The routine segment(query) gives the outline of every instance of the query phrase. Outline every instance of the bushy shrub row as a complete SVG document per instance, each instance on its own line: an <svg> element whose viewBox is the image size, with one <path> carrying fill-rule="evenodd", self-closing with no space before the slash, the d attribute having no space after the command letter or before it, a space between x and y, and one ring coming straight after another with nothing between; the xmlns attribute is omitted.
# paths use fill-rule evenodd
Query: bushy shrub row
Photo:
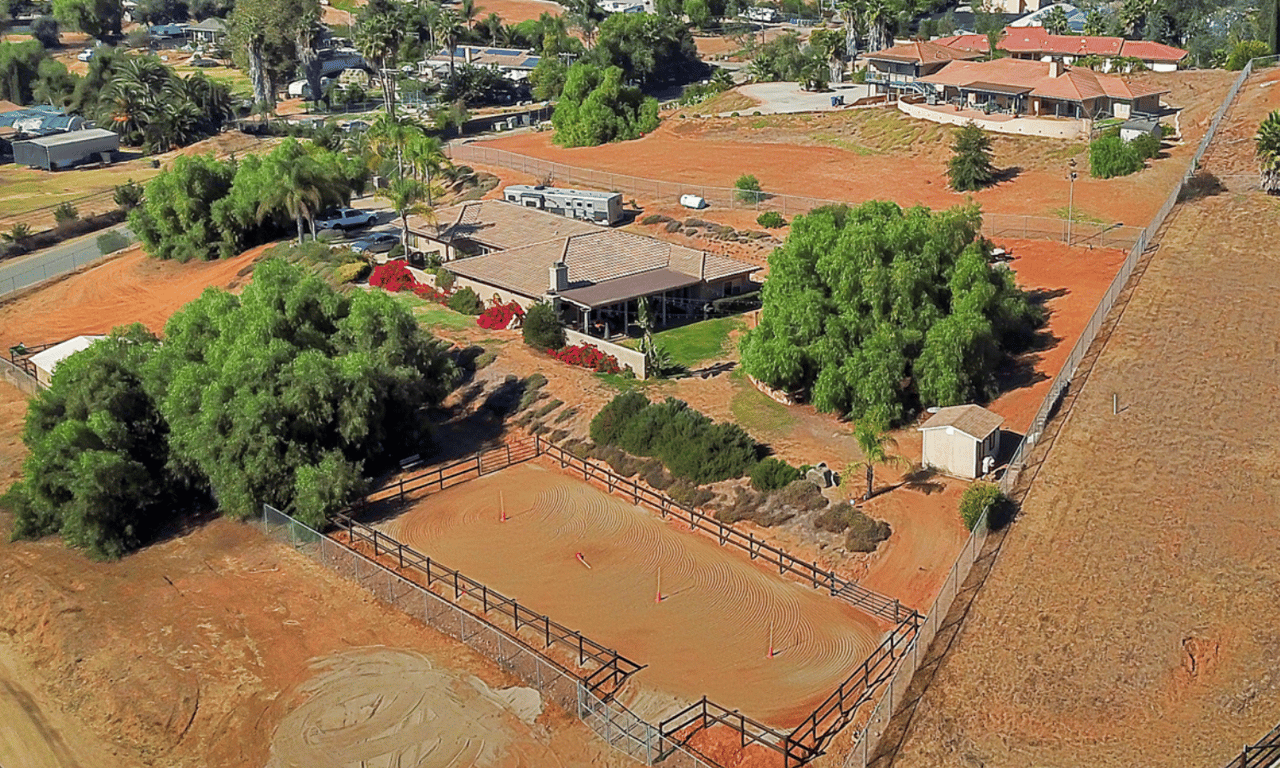
<svg viewBox="0 0 1280 768"><path fill-rule="evenodd" d="M634 455L659 458L674 477L698 484L710 483L743 476L757 463L760 447L739 425L714 421L681 401L670 398L660 403L651 403L642 393L631 391L617 396L593 418L590 428L591 438L600 445L616 445Z"/></svg>
<svg viewBox="0 0 1280 768"><path fill-rule="evenodd" d="M759 462L750 472L751 483L752 487L759 491L769 491L783 488L802 477L800 471L785 462L773 457L769 457Z"/></svg>
<svg viewBox="0 0 1280 768"><path fill-rule="evenodd" d="M547 354L555 359L567 364L590 369L598 373L615 374L621 373L621 368L616 357L608 355L588 343L566 347L560 350L548 349Z"/></svg>
<svg viewBox="0 0 1280 768"><path fill-rule="evenodd" d="M978 482L965 489L960 501L959 514L967 529L972 531L985 511L988 516L988 526L993 529L999 529L1006 523L1011 515L1010 504L996 484Z"/></svg>
<svg viewBox="0 0 1280 768"><path fill-rule="evenodd" d="M369 278L369 286L380 287L390 292L408 291L425 300L444 304L457 311L464 311L453 306L459 294L438 290L432 286L418 281L402 261L390 261L374 268ZM472 290L471 295L475 302L480 302ZM471 307L471 302L466 300L467 307Z"/></svg>
<svg viewBox="0 0 1280 768"><path fill-rule="evenodd" d="M1105 134L1090 144L1090 174L1096 178L1109 178L1128 175L1142 170L1145 165L1144 160L1156 157L1160 149L1160 140L1153 136L1145 135L1128 142L1124 141L1117 131Z"/></svg>

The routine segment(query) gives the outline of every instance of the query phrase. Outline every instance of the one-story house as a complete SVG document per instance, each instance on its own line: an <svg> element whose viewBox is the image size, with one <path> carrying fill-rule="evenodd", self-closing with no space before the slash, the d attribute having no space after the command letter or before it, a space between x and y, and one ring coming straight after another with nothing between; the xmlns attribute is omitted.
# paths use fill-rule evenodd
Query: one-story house
<svg viewBox="0 0 1280 768"><path fill-rule="evenodd" d="M1136 113L1155 114L1160 110L1160 96L1170 90L1160 86L1130 83L1118 77L1097 73L1085 68L1071 68L1056 61L1044 62L1004 58L983 62L958 61L947 66L935 74L919 78L918 83L933 90L932 96L935 101L1021 116L1047 116L1086 119L1109 117L1128 118Z"/></svg>
<svg viewBox="0 0 1280 768"><path fill-rule="evenodd" d="M105 337L100 335L81 335L52 346L31 356L30 361L35 368L37 383L43 387L49 387L54 373L59 364L72 355L87 348L96 341Z"/></svg>
<svg viewBox="0 0 1280 768"><path fill-rule="evenodd" d="M1078 34L1083 32L1087 19L1087 15L1074 5L1067 3L1046 3L1017 20L1010 22L1009 26L1016 27L1043 27L1046 18L1055 7L1060 8L1066 16L1067 26L1070 31Z"/></svg>
<svg viewBox="0 0 1280 768"><path fill-rule="evenodd" d="M540 58L535 52L528 50L466 45L459 45L454 47L452 65L456 67L465 64L472 66L492 68L514 79L522 79L538 65ZM442 49L425 61L424 65L439 73L447 72L450 66L450 54L448 49Z"/></svg>
<svg viewBox="0 0 1280 768"><path fill-rule="evenodd" d="M970 404L940 408L918 429L922 434L922 465L958 477L973 479L989 473L994 467L999 452L1002 417L980 406Z"/></svg>
<svg viewBox="0 0 1280 768"><path fill-rule="evenodd" d="M977 60L984 56L979 52L962 50L925 41L912 41L864 55L867 61L866 83L875 85L878 93L897 93L914 90L914 82L921 77L936 74L953 61Z"/></svg>
<svg viewBox="0 0 1280 768"><path fill-rule="evenodd" d="M220 44L228 34L228 27L224 20L214 17L187 26L186 31L187 36L196 44Z"/></svg>
<svg viewBox="0 0 1280 768"><path fill-rule="evenodd" d="M1005 27L996 48L1015 58L1044 61L1058 60L1068 65L1086 57L1101 61L1100 69L1105 72L1124 67L1116 61L1127 59L1139 61L1147 68L1157 72L1176 71L1178 64L1189 54L1185 50L1153 41L1127 40L1123 37L1050 34L1041 27ZM938 38L930 42L936 45L960 51L984 53L989 52L989 42L985 35L967 34Z"/></svg>
<svg viewBox="0 0 1280 768"><path fill-rule="evenodd" d="M509 249L571 235L598 232L600 227L589 223L548 213L537 209L499 200L484 200L459 204L436 211L434 224L419 216L409 216L406 247L412 251L436 257L445 262Z"/></svg>

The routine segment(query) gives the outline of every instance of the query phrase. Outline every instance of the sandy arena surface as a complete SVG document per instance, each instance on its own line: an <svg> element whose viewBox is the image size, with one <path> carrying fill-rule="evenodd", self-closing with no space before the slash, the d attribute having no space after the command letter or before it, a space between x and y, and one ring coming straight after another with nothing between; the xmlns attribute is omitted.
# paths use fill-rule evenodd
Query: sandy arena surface
<svg viewBox="0 0 1280 768"><path fill-rule="evenodd" d="M705 695L720 704L781 728L797 725L882 639L879 624L844 602L780 577L704 537L681 531L657 517L545 466L522 464L427 497L389 524L387 533L646 666L630 683L677 698L680 707ZM660 712L649 712L638 702L637 713L654 721L675 711L667 697ZM771 626L777 655L768 659ZM659 569L664 600L657 603ZM500 520L500 505L505 505L508 521ZM580 552L590 567L577 561Z"/></svg>
<svg viewBox="0 0 1280 768"><path fill-rule="evenodd" d="M210 262L182 263L152 259L136 246L99 265L0 302L0 347L5 349L20 341L30 345L63 340L81 334L105 333L118 326L139 321L158 334L172 314L210 287L236 287L246 282L254 261L269 245L254 249L234 258Z"/></svg>
<svg viewBox="0 0 1280 768"><path fill-rule="evenodd" d="M907 731L899 752L878 765L914 766L1219 766L1280 721L1280 564L1275 544L1280 534L1280 452L1273 437L1280 428L1276 361L1280 314L1273 309L1280 261L1272 244L1280 221L1280 201L1254 192L1226 193L1184 204L1175 217L1071 410L958 637L910 720L895 718ZM1226 141L1255 130L1271 91L1252 80L1231 116ZM1252 146L1239 141L1216 147L1207 171L1246 166ZM1112 415L1112 394L1118 394L1122 412Z"/></svg>

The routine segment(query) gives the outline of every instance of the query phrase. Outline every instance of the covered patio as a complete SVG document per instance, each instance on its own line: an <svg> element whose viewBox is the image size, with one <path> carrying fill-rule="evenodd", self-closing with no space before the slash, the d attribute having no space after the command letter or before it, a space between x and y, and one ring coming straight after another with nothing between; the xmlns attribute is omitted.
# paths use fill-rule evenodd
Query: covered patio
<svg viewBox="0 0 1280 768"><path fill-rule="evenodd" d="M632 323L639 321L639 302L648 301L654 327L661 328L699 318L698 308L708 302L700 298L699 284L703 281L690 275L663 268L559 292L561 318L566 326L598 338L610 339L629 336Z"/></svg>

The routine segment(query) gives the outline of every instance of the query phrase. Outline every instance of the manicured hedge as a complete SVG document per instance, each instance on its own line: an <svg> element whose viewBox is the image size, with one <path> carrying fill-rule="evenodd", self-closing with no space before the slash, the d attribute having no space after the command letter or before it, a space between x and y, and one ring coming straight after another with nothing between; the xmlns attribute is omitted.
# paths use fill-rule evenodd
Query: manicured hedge
<svg viewBox="0 0 1280 768"><path fill-rule="evenodd" d="M592 439L600 445L616 445L633 455L658 458L674 477L698 484L710 483L743 476L757 464L761 447L737 424L716 422L680 401L670 398L660 403L651 403L642 393L631 391L617 396L593 418L590 429Z"/></svg>

